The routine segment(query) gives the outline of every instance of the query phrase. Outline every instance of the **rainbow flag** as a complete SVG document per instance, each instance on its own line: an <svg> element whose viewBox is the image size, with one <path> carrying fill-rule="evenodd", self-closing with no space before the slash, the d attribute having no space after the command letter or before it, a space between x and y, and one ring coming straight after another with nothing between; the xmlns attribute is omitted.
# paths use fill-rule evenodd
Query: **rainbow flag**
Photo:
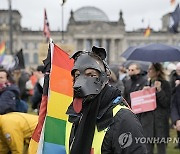
<svg viewBox="0 0 180 154"><path fill-rule="evenodd" d="M44 83L43 92L48 87L47 95L43 93L43 98L41 104L38 124L33 134L30 145L29 149L29 153L36 154L66 154L65 147L65 131L66 125L67 115L65 114L68 107L72 101L73 92L72 85L73 84L71 74L71 70L74 64L73 59L69 59L69 55L61 49L56 45L51 42L50 47L49 53L52 53L46 58L50 61L50 67L49 82L45 81ZM45 77L46 80L46 74ZM50 59L51 56L51 61Z"/></svg>
<svg viewBox="0 0 180 154"><path fill-rule="evenodd" d="M5 50L5 42L2 42L0 45L0 64L1 64L4 58Z"/></svg>

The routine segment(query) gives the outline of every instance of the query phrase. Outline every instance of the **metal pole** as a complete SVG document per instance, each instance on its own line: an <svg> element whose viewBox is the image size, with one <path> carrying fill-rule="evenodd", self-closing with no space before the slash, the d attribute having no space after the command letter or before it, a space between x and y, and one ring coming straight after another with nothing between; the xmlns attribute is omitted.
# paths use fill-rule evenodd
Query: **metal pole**
<svg viewBox="0 0 180 154"><path fill-rule="evenodd" d="M9 2L9 46L10 54L14 55L13 54L13 35L12 22L12 11L11 4L11 0L7 1Z"/></svg>
<svg viewBox="0 0 180 154"><path fill-rule="evenodd" d="M64 3L60 6L62 6L62 43L64 43Z"/></svg>

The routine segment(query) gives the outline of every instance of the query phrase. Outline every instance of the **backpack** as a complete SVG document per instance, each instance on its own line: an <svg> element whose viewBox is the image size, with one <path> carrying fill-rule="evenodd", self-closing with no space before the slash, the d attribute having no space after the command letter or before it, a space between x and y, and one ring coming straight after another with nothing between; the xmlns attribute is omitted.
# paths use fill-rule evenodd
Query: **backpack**
<svg viewBox="0 0 180 154"><path fill-rule="evenodd" d="M24 101L23 100L18 98L17 100L16 98L16 112L20 112L27 113L28 109L28 104Z"/></svg>

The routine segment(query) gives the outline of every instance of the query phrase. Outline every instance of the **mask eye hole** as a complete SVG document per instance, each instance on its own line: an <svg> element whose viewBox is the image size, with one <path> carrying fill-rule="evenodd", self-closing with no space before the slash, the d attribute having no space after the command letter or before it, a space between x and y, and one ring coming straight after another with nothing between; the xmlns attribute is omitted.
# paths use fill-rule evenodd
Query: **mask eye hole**
<svg viewBox="0 0 180 154"><path fill-rule="evenodd" d="M94 69L89 68L85 70L85 76L90 77L98 78L100 76L100 72L99 71Z"/></svg>
<svg viewBox="0 0 180 154"><path fill-rule="evenodd" d="M74 71L74 76L73 74L74 78L76 78L80 75L80 71L79 70L75 70L77 71Z"/></svg>

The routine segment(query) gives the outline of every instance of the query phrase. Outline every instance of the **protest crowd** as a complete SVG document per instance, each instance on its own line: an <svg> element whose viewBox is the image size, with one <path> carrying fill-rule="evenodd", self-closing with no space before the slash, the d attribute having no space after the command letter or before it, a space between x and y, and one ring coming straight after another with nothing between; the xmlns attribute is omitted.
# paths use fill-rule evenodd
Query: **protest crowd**
<svg viewBox="0 0 180 154"><path fill-rule="evenodd" d="M0 154L173 154L169 149L180 153L180 51L178 35L180 19L180 9L178 4L174 11L163 16L162 21L163 25L162 30L154 31L148 23L147 29L140 29L126 32L122 9L119 13L119 18L117 22L114 21L110 22L107 16L100 10L94 7L84 7L75 11L71 10L69 21L67 24L67 31L63 28L64 4L66 0L61 0L62 18L62 25L61 30L53 31L51 36L46 10L44 8L44 21L43 30L36 31L21 27L21 14L16 10L12 10L11 5L11 0L9 2L8 19L0 15L0 30L3 30L0 36L0 68ZM24 47L15 53L12 45L17 45L17 49L24 45ZM7 15L7 10L0 10L3 15ZM148 39L152 30L154 37ZM44 55L48 55L44 60L40 60ZM6 33L9 33L9 41L6 37ZM38 17L33 19L33 25L36 21ZM40 36L42 31L45 38ZM60 43L59 40L60 34L62 38ZM171 3L175 3L175 0L171 0ZM23 48L26 50L23 56ZM17 35L13 35L17 30ZM9 19L9 23L5 20ZM145 33L141 36L141 32ZM50 39L54 36L54 40ZM33 54L28 54L32 51ZM144 25L144 18L142 22ZM36 11L33 12L37 15Z"/></svg>
<svg viewBox="0 0 180 154"><path fill-rule="evenodd" d="M156 145L158 154L167 154L166 150L168 146L168 142L163 142L159 139L166 139L170 137L170 128L177 132L176 139L180 140L180 66L180 62L171 63L165 67L165 63L151 63L146 68L141 64L137 62L133 62L127 65L123 64L119 65L112 65L108 66L105 62L106 54L104 48L93 47L89 53L81 51L76 53L72 56L74 63L71 73L73 80L73 88L74 90L73 103L67 108L68 122L72 124L69 134L68 144L70 148L67 148L70 154L75 154L80 153L84 154L91 150L91 144L94 144L96 135L95 128L99 131L111 126L105 135L100 147L94 145L95 149L101 149L102 153L117 153L152 154ZM7 70L1 66L0 71L0 154L19 154L26 153L28 148L29 143L35 128L38 122L38 117L42 99L44 82L45 68L42 64L36 68ZM153 87L155 96L155 104L154 108L150 108L143 111L134 110L132 93L142 91L147 91ZM144 144L133 141L129 147L120 146L120 137L123 132L130 132L130 135L141 138L151 138L155 140ZM180 141L173 147L180 150ZM120 109L114 113L119 104ZM80 114L84 115L80 120ZM91 101L96 103L90 104ZM80 146L84 143L84 147ZM118 101L118 95L120 98Z"/></svg>

